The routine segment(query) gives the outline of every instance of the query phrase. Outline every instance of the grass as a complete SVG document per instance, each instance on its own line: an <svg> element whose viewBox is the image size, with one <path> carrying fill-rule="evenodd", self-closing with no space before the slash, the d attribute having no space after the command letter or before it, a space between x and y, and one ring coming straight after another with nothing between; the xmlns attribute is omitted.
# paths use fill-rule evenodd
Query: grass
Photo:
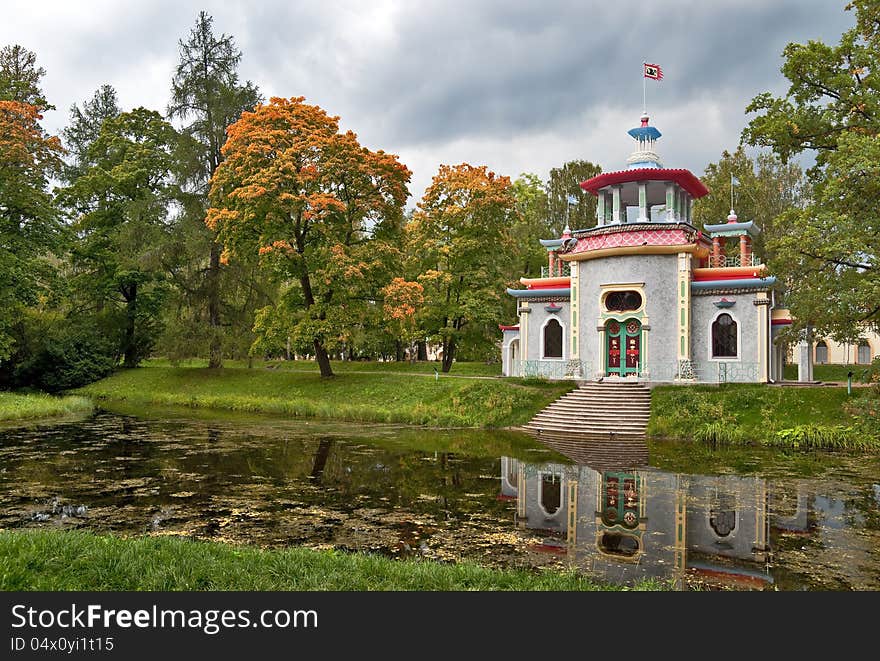
<svg viewBox="0 0 880 661"><path fill-rule="evenodd" d="M601 584L573 572L510 570L493 570L472 563L448 564L424 560L396 560L377 556L297 548L271 550L171 537L148 537L124 538L73 531L0 531L0 591L218 591L222 590L249 591L379 591L458 591L462 590L575 591L619 590L624 588ZM667 586L657 580L637 584L636 590L661 590Z"/></svg>
<svg viewBox="0 0 880 661"><path fill-rule="evenodd" d="M543 407L574 387L572 382L523 381L514 379L424 378L392 373L343 372L331 379L322 379L315 370L307 372L229 367L218 370L189 367L160 367L156 366L120 371L112 376L78 390L78 394L99 400L124 401L141 406L182 406L356 421L401 423L440 427L481 427L498 428L524 424Z"/></svg>
<svg viewBox="0 0 880 661"><path fill-rule="evenodd" d="M789 388L747 384L730 384L722 387L704 386L662 386L652 390L652 411L647 431L650 436L672 438L689 438L715 445L757 444L798 449L880 450L880 432L876 420L876 394L873 389L865 388L848 395L845 387Z"/></svg>
<svg viewBox="0 0 880 661"><path fill-rule="evenodd" d="M363 372L407 373L433 376L436 371L441 372L441 363L436 361L401 362L393 361L384 362L372 361L341 361L335 360L330 362L334 373ZM467 362L455 362L448 376L476 376L501 377L501 363ZM267 361L255 359L252 363L252 368L262 367L314 373L318 368L314 360L271 360ZM207 367L207 360L198 358L185 359L174 363L165 358L153 358L144 362L143 366L168 367ZM224 360L223 367L249 367L246 360Z"/></svg>
<svg viewBox="0 0 880 661"><path fill-rule="evenodd" d="M815 364L813 367L813 376L814 380L827 382L841 382L846 383L848 378L848 372L853 371L853 383L857 384L863 381L863 378L870 366L858 364ZM796 381L798 377L798 366L790 364L785 366L784 371L785 380Z"/></svg>
<svg viewBox="0 0 880 661"><path fill-rule="evenodd" d="M31 419L60 416L91 411L93 407L90 400L82 396L75 396L57 397L41 393L23 394L0 392L0 421Z"/></svg>

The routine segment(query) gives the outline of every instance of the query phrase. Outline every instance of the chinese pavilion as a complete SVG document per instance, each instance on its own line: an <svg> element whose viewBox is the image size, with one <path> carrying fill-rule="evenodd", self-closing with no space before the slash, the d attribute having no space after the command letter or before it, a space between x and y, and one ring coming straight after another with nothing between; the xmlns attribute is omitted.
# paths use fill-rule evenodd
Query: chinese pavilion
<svg viewBox="0 0 880 661"><path fill-rule="evenodd" d="M627 133L637 142L625 169L603 173L579 184L597 199L597 226L590 228L564 231L562 237L541 241L548 254L548 265L539 278L520 278L523 288L506 290L517 299L518 325L501 326L504 375L591 379L636 379L646 381L706 381L767 382L781 379L784 351L773 342L775 328L792 323L787 310L775 309L773 287L776 280L752 252L752 241L760 229L751 221L741 223L732 209L726 222L697 229L692 223L692 203L710 192L690 170L665 168L655 148L661 134L643 114L640 125Z"/></svg>

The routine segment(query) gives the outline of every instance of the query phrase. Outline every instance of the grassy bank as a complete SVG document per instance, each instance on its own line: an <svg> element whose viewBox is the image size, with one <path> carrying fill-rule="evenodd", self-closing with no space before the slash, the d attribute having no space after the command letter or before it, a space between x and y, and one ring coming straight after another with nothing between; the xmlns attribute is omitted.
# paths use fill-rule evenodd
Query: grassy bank
<svg viewBox="0 0 880 661"><path fill-rule="evenodd" d="M878 398L873 389L863 388L848 396L846 387L796 388L746 384L730 384L722 387L702 386L661 386L652 391L652 411L647 431L651 436L694 439L717 444L756 444L803 449L831 449L880 450L880 430L877 423Z"/></svg>
<svg viewBox="0 0 880 661"><path fill-rule="evenodd" d="M865 380L870 367L869 365L841 364L817 364L813 366L813 377L815 381L832 382L841 382L846 383L848 379L848 373L852 370L853 376L853 384L859 384ZM798 377L798 366L789 364L784 367L784 376L787 381L796 381Z"/></svg>
<svg viewBox="0 0 880 661"><path fill-rule="evenodd" d="M416 560L396 560L374 556L297 548L270 550L169 537L143 537L127 539L70 531L1 531L0 536L0 591L112 590L181 591L214 590L298 591L317 590L408 590L431 591L486 590L570 590L588 591L621 589L599 584L573 573L510 571L492 570L468 563L450 564ZM640 583L639 589L663 589L661 582Z"/></svg>
<svg viewBox="0 0 880 661"><path fill-rule="evenodd" d="M5 392L0 392L0 421L31 419L59 416L90 411L92 407L91 401L84 396L76 396L56 397L45 394L21 394Z"/></svg>
<svg viewBox="0 0 880 661"><path fill-rule="evenodd" d="M384 374L345 372L331 379L322 379L315 370L304 372L282 369L228 367L218 370L189 367L157 367L126 370L78 390L78 394L99 400L124 401L137 405L168 405L272 413L296 416L376 422L391 422L444 427L503 427L523 424L547 404L574 387L574 383L444 377L439 379L395 373Z"/></svg>
<svg viewBox="0 0 880 661"><path fill-rule="evenodd" d="M375 361L344 361L332 360L331 365L334 373L363 372L404 373L434 376L435 370L440 372L441 364L437 361L400 361L379 362ZM501 363L467 362L455 362L448 376L476 376L501 377ZM264 367L272 369L280 369L293 371L316 372L318 368L314 360L273 360L267 361L256 359L251 362L251 367L256 368ZM174 363L165 358L153 358L144 362L143 366L170 367L207 367L207 360L198 358L181 360ZM248 361L240 360L224 360L224 367L248 367Z"/></svg>

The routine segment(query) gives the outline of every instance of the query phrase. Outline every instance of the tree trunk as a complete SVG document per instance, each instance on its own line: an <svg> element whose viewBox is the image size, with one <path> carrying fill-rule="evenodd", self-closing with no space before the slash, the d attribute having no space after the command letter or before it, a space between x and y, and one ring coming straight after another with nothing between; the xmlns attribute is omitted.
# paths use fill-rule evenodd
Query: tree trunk
<svg viewBox="0 0 880 661"><path fill-rule="evenodd" d="M123 288L123 294L126 301L126 321L124 355L123 367L137 367L137 355L135 341L135 330L137 310L137 282Z"/></svg>
<svg viewBox="0 0 880 661"><path fill-rule="evenodd" d="M322 476L328 460L333 443L333 439L322 439L319 444L315 457L312 471L310 475L315 484L320 484Z"/></svg>
<svg viewBox="0 0 880 661"><path fill-rule="evenodd" d="M207 276L208 284L207 290L208 301L209 324L211 333L209 351L209 368L222 368L222 333L220 309L220 289L219 285L221 246L216 241L212 241L209 267Z"/></svg>
<svg viewBox="0 0 880 661"><path fill-rule="evenodd" d="M455 347L455 342L453 338L444 339L443 346L442 371L444 373L449 373L453 363Z"/></svg>
<svg viewBox="0 0 880 661"><path fill-rule="evenodd" d="M419 341L417 344L417 361L428 361L427 352L427 343L424 341Z"/></svg>
<svg viewBox="0 0 880 661"><path fill-rule="evenodd" d="M334 375L331 367L329 355L327 353L320 340L316 338L313 340L313 344L315 351L316 360L319 366L321 377L333 377Z"/></svg>
<svg viewBox="0 0 880 661"><path fill-rule="evenodd" d="M403 349L402 344L400 340L395 340L395 346L396 352L395 359L398 363L403 361Z"/></svg>

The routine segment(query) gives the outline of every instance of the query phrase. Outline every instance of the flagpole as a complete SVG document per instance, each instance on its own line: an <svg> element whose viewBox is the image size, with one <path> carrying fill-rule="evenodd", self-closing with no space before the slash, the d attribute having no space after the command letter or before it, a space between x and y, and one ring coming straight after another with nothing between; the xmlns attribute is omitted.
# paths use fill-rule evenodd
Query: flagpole
<svg viewBox="0 0 880 661"><path fill-rule="evenodd" d="M646 102L646 82L647 78L645 75L645 69L646 61L643 61L643 114L647 115Z"/></svg>
<svg viewBox="0 0 880 661"><path fill-rule="evenodd" d="M730 208L732 212L734 208L734 176L732 172L730 176L731 178L731 190L730 194L731 198L731 204Z"/></svg>

